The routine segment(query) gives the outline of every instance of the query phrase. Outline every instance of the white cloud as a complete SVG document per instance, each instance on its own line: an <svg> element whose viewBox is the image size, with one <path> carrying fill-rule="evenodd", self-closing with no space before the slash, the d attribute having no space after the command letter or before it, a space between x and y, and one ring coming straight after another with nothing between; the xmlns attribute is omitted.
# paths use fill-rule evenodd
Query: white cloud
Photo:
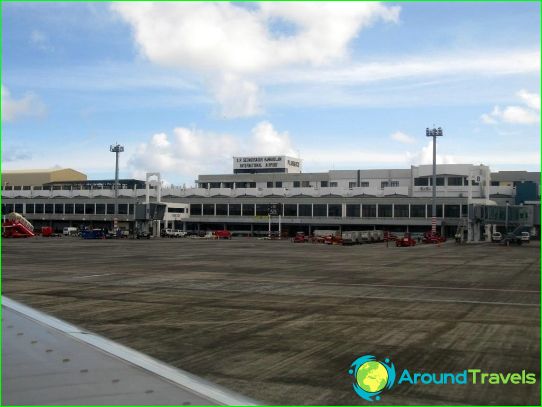
<svg viewBox="0 0 542 407"><path fill-rule="evenodd" d="M481 115L481 119L483 123L488 124L508 123L513 124L534 124L540 122L540 95L535 93L531 93L525 90L520 90L516 95L521 99L525 106L517 106L513 105L502 108L499 105L494 107L491 113Z"/></svg>
<svg viewBox="0 0 542 407"><path fill-rule="evenodd" d="M49 39L46 34L41 31L37 30L33 30L30 35L30 43L42 51L52 51L55 49L54 48L50 42Z"/></svg>
<svg viewBox="0 0 542 407"><path fill-rule="evenodd" d="M429 164L433 164L433 140L430 140L427 145L423 147L420 151L413 154L407 152L406 157L408 162L414 165ZM454 164L458 163L457 158L452 155L438 154L437 152L436 156L436 160L437 164ZM438 142L437 147L438 149Z"/></svg>
<svg viewBox="0 0 542 407"><path fill-rule="evenodd" d="M391 80L420 77L424 78L440 76L470 75L497 76L515 74L538 74L540 70L540 52L536 50L509 50L505 53L501 52L488 52L473 54L469 52L425 56L408 57L410 58L396 57L392 60L383 60L367 63L346 64L346 66L315 69L290 69L286 71L274 71L261 80L271 83L322 83L340 85L352 85L387 80Z"/></svg>
<svg viewBox="0 0 542 407"><path fill-rule="evenodd" d="M162 66L192 70L203 75L212 85L213 92L223 109L224 116L229 117L252 115L260 112L257 101L258 87L251 75L290 65L310 65L319 66L346 58L348 45L362 29L378 21L397 22L400 8L396 6L390 7L377 2L324 2L316 4L302 2L274 3L270 2L256 3L249 8L227 2L165 3L116 3L111 7L132 26L135 40L142 54L151 61ZM273 33L273 26L278 23L289 24L296 28L292 33ZM217 85L217 78L225 83ZM240 85L235 93L234 84Z"/></svg>
<svg viewBox="0 0 542 407"><path fill-rule="evenodd" d="M197 129L190 129L183 127L174 128L172 135L161 133L153 135L148 142L140 144L133 155L128 159L128 167L131 168L134 176L144 178L146 172L153 172L158 171L176 178L195 177L200 174L231 172L232 157L238 155L250 155L254 154L269 155L293 154L294 150L288 133L276 131L270 122L262 121L254 127L248 140L242 137L226 134L218 134Z"/></svg>
<svg viewBox="0 0 542 407"><path fill-rule="evenodd" d="M395 141L405 144L413 144L417 141L413 137L400 131L397 131L390 135L390 138Z"/></svg>
<svg viewBox="0 0 542 407"><path fill-rule="evenodd" d="M2 149L2 162L10 162L25 160L29 160L32 158L32 154L26 149L27 148L10 146Z"/></svg>
<svg viewBox="0 0 542 407"><path fill-rule="evenodd" d="M524 101L524 102L529 108L540 111L541 107L541 103L540 94L531 93L523 89L516 94Z"/></svg>
<svg viewBox="0 0 542 407"><path fill-rule="evenodd" d="M280 133L274 129L271 123L266 121L262 121L253 128L251 142L249 145L250 154L265 155L286 155L295 156L296 153L288 132L284 132Z"/></svg>
<svg viewBox="0 0 542 407"><path fill-rule="evenodd" d="M8 89L2 84L1 89L2 117L1 116L2 122L6 121L7 122L14 121L18 118L24 116L39 116L45 113L45 107L41 101L32 93L28 93L20 99L14 99Z"/></svg>
<svg viewBox="0 0 542 407"><path fill-rule="evenodd" d="M221 115L226 118L245 117L253 116L261 113L262 111L259 100L259 91L258 86L254 83L243 79L233 74L223 74L219 80L215 82L212 88L215 98L219 103L221 107Z"/></svg>

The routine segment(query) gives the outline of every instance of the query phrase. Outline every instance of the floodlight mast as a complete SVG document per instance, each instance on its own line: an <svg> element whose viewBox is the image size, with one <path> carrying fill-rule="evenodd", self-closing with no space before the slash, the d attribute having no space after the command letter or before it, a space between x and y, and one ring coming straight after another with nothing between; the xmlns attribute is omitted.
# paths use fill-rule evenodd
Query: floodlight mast
<svg viewBox="0 0 542 407"><path fill-rule="evenodd" d="M433 137L433 155L432 188L432 210L431 229L432 235L436 234L436 188L436 137L443 136L443 131L441 127L431 129L426 127L426 137Z"/></svg>
<svg viewBox="0 0 542 407"><path fill-rule="evenodd" d="M110 152L114 152L116 156L115 174L114 193L114 226L116 229L116 222L118 214L118 200L119 178L119 153L124 152L124 147L117 143L114 145L110 145Z"/></svg>

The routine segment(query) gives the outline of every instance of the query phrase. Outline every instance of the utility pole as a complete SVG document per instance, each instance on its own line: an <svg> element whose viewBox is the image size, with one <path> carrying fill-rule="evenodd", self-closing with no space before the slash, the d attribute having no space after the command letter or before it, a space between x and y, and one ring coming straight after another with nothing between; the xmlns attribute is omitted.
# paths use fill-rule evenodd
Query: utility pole
<svg viewBox="0 0 542 407"><path fill-rule="evenodd" d="M117 143L116 145L110 145L110 152L114 152L116 156L115 174L114 193L114 229L118 228L117 227L118 213L118 200L119 178L119 153L124 152L124 147Z"/></svg>
<svg viewBox="0 0 542 407"><path fill-rule="evenodd" d="M431 231L434 236L436 233L436 198L436 137L443 136L443 132L441 127L430 129L426 127L426 137L433 137L433 162L432 185L432 212Z"/></svg>

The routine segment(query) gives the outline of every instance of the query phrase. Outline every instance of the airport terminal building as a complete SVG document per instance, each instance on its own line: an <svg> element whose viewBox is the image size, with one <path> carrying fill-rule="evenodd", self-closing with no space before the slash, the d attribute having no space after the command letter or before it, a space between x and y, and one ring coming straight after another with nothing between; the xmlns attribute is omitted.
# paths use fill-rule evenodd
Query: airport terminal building
<svg viewBox="0 0 542 407"><path fill-rule="evenodd" d="M298 158L283 156L233 157L233 170L231 174L199 175L195 187L150 188L152 202L158 194L161 202L183 204L180 210L177 204L176 212L183 211L167 226L194 231L225 229L247 234L266 234L269 226L269 212L272 207L271 223L273 231L277 231L279 214L282 232L291 235L298 231L310 233L317 229L358 230L377 228L398 232L420 232L430 229L432 204L432 165L412 166L406 169L336 170L314 173L302 173L302 161ZM26 171L23 186L13 171L4 171L3 176L2 195L3 213L19 212L36 225L50 225L58 229L68 226L110 227L115 217L121 227L132 230L135 221L134 206L145 202L146 182L138 180L119 180L118 209L115 215L114 182L107 180L65 179L44 181L40 171L35 171L33 180L31 171ZM453 235L461 222L468 218L481 224L489 223L498 228L528 223L539 231L540 172L512 171L491 172L489 166L468 164L443 164L437 166L436 190L437 194L437 224L442 234Z"/></svg>

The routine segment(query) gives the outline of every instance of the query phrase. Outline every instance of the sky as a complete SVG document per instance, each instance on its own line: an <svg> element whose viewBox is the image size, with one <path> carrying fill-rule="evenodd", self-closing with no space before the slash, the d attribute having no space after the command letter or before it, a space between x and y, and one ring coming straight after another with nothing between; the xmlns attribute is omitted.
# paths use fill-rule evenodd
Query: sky
<svg viewBox="0 0 542 407"><path fill-rule="evenodd" d="M303 172L327 171L333 169L406 168L432 161L432 144L425 134L426 127L441 126L445 135L437 140L438 162L484 164L495 170L540 170L540 4L536 2L339 2L185 3L166 2L130 3L2 3L2 168L7 169L69 167L84 172L91 178L113 178L115 159L108 146L119 142L125 149L120 158L120 176L144 178L146 172L161 172L163 179L175 185L191 186L199 174L232 173L232 156L285 154L303 158Z"/></svg>

